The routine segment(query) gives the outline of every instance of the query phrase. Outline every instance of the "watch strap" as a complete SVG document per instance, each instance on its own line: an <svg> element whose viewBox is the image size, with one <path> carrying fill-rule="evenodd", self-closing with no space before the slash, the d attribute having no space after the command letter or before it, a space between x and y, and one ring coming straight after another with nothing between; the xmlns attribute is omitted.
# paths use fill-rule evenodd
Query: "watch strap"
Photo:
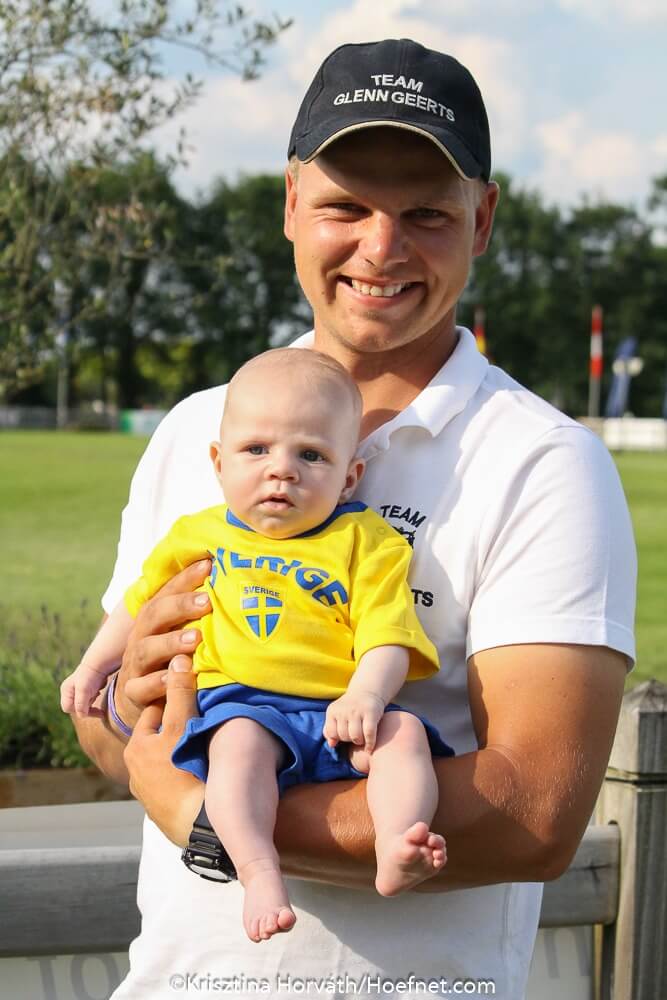
<svg viewBox="0 0 667 1000"><path fill-rule="evenodd" d="M201 808L194 822L188 845L183 851L181 856L185 865L201 877L213 881L229 882L238 879L236 870L233 862L209 821L204 803Z"/></svg>

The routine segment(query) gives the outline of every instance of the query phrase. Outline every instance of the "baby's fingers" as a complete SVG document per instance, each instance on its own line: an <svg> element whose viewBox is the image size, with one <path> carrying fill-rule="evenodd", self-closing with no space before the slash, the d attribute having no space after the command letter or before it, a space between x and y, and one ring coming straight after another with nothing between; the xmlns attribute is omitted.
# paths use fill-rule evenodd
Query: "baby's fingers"
<svg viewBox="0 0 667 1000"><path fill-rule="evenodd" d="M69 677L62 682L60 689L60 702L62 711L68 714L74 710L74 700L75 688L73 680Z"/></svg>
<svg viewBox="0 0 667 1000"><path fill-rule="evenodd" d="M358 713L352 713L347 720L347 741L358 746L363 746L365 741L364 736L363 718Z"/></svg>
<svg viewBox="0 0 667 1000"><path fill-rule="evenodd" d="M84 688L85 689L77 689L75 693L75 710L77 715L81 717L88 716L90 708L94 695Z"/></svg>
<svg viewBox="0 0 667 1000"><path fill-rule="evenodd" d="M371 753L374 749L376 743L377 729L377 722L372 718L364 718L363 723L363 741L366 752Z"/></svg>
<svg viewBox="0 0 667 1000"><path fill-rule="evenodd" d="M335 718L327 716L323 730L323 735L328 745L331 747L335 746L339 741L338 731Z"/></svg>

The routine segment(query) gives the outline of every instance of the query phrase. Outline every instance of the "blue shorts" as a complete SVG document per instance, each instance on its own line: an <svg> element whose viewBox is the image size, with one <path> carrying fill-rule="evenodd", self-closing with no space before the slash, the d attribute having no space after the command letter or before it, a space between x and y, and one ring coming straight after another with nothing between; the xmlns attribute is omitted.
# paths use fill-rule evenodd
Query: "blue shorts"
<svg viewBox="0 0 667 1000"><path fill-rule="evenodd" d="M349 778L365 778L365 774L352 767L347 757L347 748L329 747L322 734L329 700L283 695L238 684L232 684L198 691L198 705L201 715L190 719L183 735L173 751L171 762L206 782L208 772L208 741L211 731L232 718L243 717L253 719L280 739L286 747L287 759L277 776L280 794L293 785L310 782L320 782ZM451 756L455 753L442 739L432 724L418 715L424 726L433 756ZM404 710L398 705L389 704L384 711Z"/></svg>

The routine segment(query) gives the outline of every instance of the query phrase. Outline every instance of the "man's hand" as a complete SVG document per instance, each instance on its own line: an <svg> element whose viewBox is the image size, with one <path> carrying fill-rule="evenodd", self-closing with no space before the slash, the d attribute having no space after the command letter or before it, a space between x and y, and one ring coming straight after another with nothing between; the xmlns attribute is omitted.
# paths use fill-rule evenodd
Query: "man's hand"
<svg viewBox="0 0 667 1000"><path fill-rule="evenodd" d="M141 608L130 637L118 676L114 701L119 716L131 729L135 726L143 709L164 696L167 665L171 659L179 654L192 655L201 638L200 630L179 628L183 623L198 619L211 611L208 595L202 591L192 592L205 581L211 570L211 559L204 559L187 567L174 577L150 600Z"/></svg>
<svg viewBox="0 0 667 1000"><path fill-rule="evenodd" d="M188 772L176 768L171 761L172 750L182 735L189 718L198 714L195 681L189 656L180 655L175 657L166 673L166 699L163 712L162 703L151 704L142 712L124 752L125 764L129 773L130 792L141 801L149 816L174 843L180 846L187 845L192 826L204 799L204 784Z"/></svg>
<svg viewBox="0 0 667 1000"><path fill-rule="evenodd" d="M334 701L328 706L323 733L329 746L333 747L339 742L348 742L362 747L369 753L374 750L378 724L384 713L385 705L381 697L369 691L349 691Z"/></svg>

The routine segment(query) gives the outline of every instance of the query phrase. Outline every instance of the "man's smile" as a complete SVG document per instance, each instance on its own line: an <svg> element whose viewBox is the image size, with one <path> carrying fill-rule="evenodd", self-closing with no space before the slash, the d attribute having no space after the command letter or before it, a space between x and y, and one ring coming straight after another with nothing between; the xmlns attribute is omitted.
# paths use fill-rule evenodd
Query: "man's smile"
<svg viewBox="0 0 667 1000"><path fill-rule="evenodd" d="M338 281L348 289L355 299L365 305L382 308L403 301L415 291L421 283L412 281L373 282L341 275Z"/></svg>

